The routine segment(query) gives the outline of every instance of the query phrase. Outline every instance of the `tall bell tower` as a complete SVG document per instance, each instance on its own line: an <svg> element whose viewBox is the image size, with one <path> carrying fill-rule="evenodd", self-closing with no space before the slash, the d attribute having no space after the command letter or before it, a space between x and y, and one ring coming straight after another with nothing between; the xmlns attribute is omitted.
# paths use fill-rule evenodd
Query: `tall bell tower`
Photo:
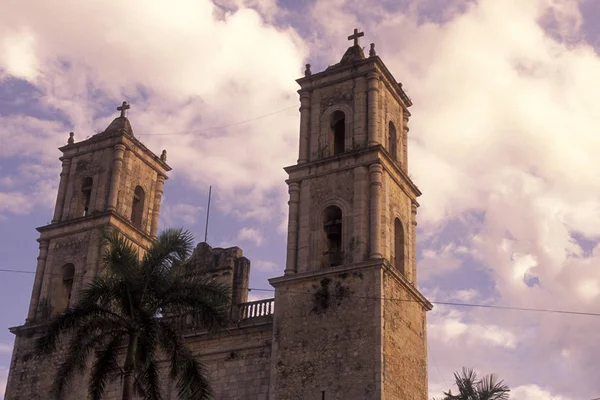
<svg viewBox="0 0 600 400"><path fill-rule="evenodd" d="M271 393L273 399L427 399L426 312L433 307L416 288L416 230L417 198L421 193L408 176L407 141L410 99L377 55L373 43L366 58L357 40L363 33L356 30L348 39L353 41L339 62L318 73L312 73L308 64L303 78L298 79L300 100L300 129L298 164L286 168L290 196L286 269L283 276L269 280L275 288L275 305Z"/></svg>
<svg viewBox="0 0 600 400"><path fill-rule="evenodd" d="M26 324L10 329L16 335L5 399L9 400L30 399L42 399L47 395L52 374L47 373L54 367L33 358L33 339L51 315L62 312L75 301L80 290L99 273L103 248L101 233L102 229L109 227L118 231L141 249L148 248L156 236L164 183L171 168L166 164L166 150L158 157L135 137L126 113L130 106L125 101L118 109L120 113L105 130L83 141L75 142L72 132L66 145L60 148L62 167L56 203L51 224L37 228L40 233L37 267ZM86 398L81 387L71 393L74 399Z"/></svg>

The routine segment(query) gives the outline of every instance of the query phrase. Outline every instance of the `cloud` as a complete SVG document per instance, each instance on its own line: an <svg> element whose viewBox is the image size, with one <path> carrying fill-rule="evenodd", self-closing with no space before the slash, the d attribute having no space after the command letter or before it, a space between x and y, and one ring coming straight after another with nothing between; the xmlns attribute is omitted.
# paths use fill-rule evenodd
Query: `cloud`
<svg viewBox="0 0 600 400"><path fill-rule="evenodd" d="M257 270L261 272L272 272L276 271L279 266L277 263L271 261L263 260L253 260L252 263L252 268Z"/></svg>
<svg viewBox="0 0 600 400"><path fill-rule="evenodd" d="M13 348L12 344L4 343L0 343L0 354L11 354L13 349Z"/></svg>
<svg viewBox="0 0 600 400"><path fill-rule="evenodd" d="M409 170L424 194L419 200L419 226L427 235L420 239L419 285L440 296L452 284L456 290L475 289L478 303L597 312L599 271L597 251L586 254L572 235L593 241L600 237L600 189L595 171L600 169L596 149L600 148L598 105L600 101L600 58L592 47L581 40L582 18L578 1L558 0L454 1L450 11L431 17L420 14L434 2L419 1L374 5L365 11L351 1L318 1L311 10L320 39L313 46L324 54L322 64L337 62L350 26L360 26L366 33L368 42L375 42L378 54L412 98L409 140ZM512 386L537 384L556 396L591 399L596 361L591 355L599 351L589 319L548 314L465 309L457 315L440 312L438 305L428 317L431 354L447 375L465 365L496 372ZM461 219L461 215L480 214L479 221Z"/></svg>
<svg viewBox="0 0 600 400"><path fill-rule="evenodd" d="M8 377L9 369L8 367L0 366L0 399L3 399L5 393L7 382Z"/></svg>
<svg viewBox="0 0 600 400"><path fill-rule="evenodd" d="M255 244L257 246L261 246L264 241L264 237L258 229L254 228L245 227L239 231L237 236L237 240L242 241L248 241Z"/></svg>
<svg viewBox="0 0 600 400"><path fill-rule="evenodd" d="M200 217L205 217L204 212L204 207L185 203L179 203L171 205L166 203L166 207L161 209L161 217L166 227L170 227L182 224L185 229L191 229L198 222Z"/></svg>
<svg viewBox="0 0 600 400"><path fill-rule="evenodd" d="M292 28L275 26L267 16L273 14L275 3L267 1L237 2L231 7L218 7L210 1L181 0L175 8L158 1L133 1L118 7L109 1L82 4L69 0L63 0L51 7L41 1L27 10L22 2L8 0L0 17L0 42L15 50L0 55L0 69L5 75L26 80L41 94L39 101L40 111L58 113L62 121L38 119L37 124L57 124L62 133L36 137L28 132L7 150L7 154L16 154L22 149L33 160L36 148L45 155L43 165L56 164L56 148L63 143L69 130L74 129L78 141L107 126L113 116L106 116L124 97L133 103L129 115L136 134L153 150L168 149L170 162L174 168L171 177L184 179L190 187L202 189L209 184L214 185L220 196L217 207L238 217L280 220L284 208L280 206L286 197L282 165L293 164L296 143L298 112L295 80L300 74L306 47ZM217 126L224 128L205 130Z"/></svg>

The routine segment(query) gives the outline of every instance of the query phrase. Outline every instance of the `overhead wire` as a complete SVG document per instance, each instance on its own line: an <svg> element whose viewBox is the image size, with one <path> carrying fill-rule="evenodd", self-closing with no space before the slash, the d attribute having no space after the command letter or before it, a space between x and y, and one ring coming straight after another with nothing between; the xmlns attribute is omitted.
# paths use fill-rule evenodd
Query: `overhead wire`
<svg viewBox="0 0 600 400"><path fill-rule="evenodd" d="M534 308L496 305L486 304L437 301L434 300L429 303L436 305L441 305L459 307L481 308L503 310L514 311L551 313L567 315L589 316L600 317L600 313L567 310L563 310L543 308ZM349 294L348 297L357 298L376 300L392 301L397 302L420 302L419 300L411 299L403 299L386 297L370 296L361 296ZM36 274L35 271L18 270L14 269L0 268L0 272L26 274ZM253 288L249 288L248 291L267 292L275 292L275 289ZM286 293L296 294L311 295L312 297L312 293L302 292L286 291ZM60 273L44 272L44 275L60 275Z"/></svg>
<svg viewBox="0 0 600 400"><path fill-rule="evenodd" d="M136 136L162 136L183 135L187 135L200 134L215 130L222 129L243 124L278 114L296 107L297 109L298 105L293 105L273 112L248 119L224 125L211 127L198 130L182 131L178 132L164 133L136 133Z"/></svg>

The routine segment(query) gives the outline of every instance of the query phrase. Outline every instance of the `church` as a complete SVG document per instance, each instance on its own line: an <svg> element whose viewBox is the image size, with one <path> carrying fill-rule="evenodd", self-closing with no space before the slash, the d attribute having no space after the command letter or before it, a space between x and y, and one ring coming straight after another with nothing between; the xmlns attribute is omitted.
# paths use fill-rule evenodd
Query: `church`
<svg viewBox="0 0 600 400"><path fill-rule="evenodd" d="M239 247L213 248L206 243L198 244L189 261L192 268L228 283L232 290L229 328L209 335L190 318L178 320L177 324L191 349L207 367L215 400L426 400L428 396L426 313L433 305L417 290L416 246L417 198L421 193L408 174L407 139L411 100L376 53L374 43L366 56L357 39L364 34L356 30L348 39L353 41L339 62L320 72L312 72L308 63L303 77L299 78L300 118L298 162L285 168L289 190L289 213L286 263L283 275L268 280L274 289L274 298L248 302L248 288L251 264ZM11 328L15 340L5 400L47 399L57 360L41 362L33 354L33 341L52 315L62 312L77 299L78 292L99 273L102 249L101 228L113 227L142 250L150 246L157 234L163 188L170 169L164 149L159 157L137 139L125 112L130 106L123 101L119 115L104 131L77 143L72 132L61 152L62 169L52 222L39 228L39 253L29 309L24 325ZM72 382L68 399L87 399L84 376ZM106 399L120 399L120 382L117 377L106 393Z"/></svg>

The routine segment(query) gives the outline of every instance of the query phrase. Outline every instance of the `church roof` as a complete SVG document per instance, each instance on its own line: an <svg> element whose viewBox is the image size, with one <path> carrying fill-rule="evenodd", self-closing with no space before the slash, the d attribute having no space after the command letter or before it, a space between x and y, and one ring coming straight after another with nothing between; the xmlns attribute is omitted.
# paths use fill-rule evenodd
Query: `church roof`
<svg viewBox="0 0 600 400"><path fill-rule="evenodd" d="M130 123L128 119L123 116L119 116L112 121L106 129L98 134L96 135L126 135L134 137L133 131Z"/></svg>
<svg viewBox="0 0 600 400"><path fill-rule="evenodd" d="M325 70L336 68L342 66L354 64L355 62L363 60L366 58L363 51L362 47L358 45L354 45L347 49L339 63L330 66Z"/></svg>

